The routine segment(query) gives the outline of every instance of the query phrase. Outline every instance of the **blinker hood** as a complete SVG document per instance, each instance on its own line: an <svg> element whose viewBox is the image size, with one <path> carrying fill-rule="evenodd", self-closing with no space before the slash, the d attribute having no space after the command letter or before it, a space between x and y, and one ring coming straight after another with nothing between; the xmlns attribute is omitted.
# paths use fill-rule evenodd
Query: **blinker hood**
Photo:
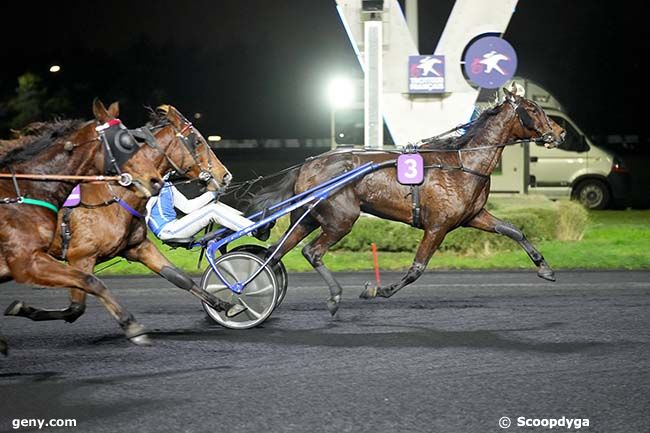
<svg viewBox="0 0 650 433"><path fill-rule="evenodd" d="M104 170L106 174L120 174L124 165L130 158L140 147L140 145L119 119L113 119L97 127L96 130L100 135L105 149L105 155Z"/></svg>

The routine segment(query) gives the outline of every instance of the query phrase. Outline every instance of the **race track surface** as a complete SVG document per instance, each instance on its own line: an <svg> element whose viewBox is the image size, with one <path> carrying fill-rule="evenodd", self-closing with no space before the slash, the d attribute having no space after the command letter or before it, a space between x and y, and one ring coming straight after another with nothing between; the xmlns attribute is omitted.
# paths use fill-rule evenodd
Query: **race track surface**
<svg viewBox="0 0 650 433"><path fill-rule="evenodd" d="M325 309L326 288L316 274L291 274L288 297L261 328L243 331L226 330L208 320L196 299L159 278L105 278L118 299L151 331L154 347L137 347L127 343L117 325L94 298L85 314L76 323L32 322L23 318L1 317L0 331L10 342L10 356L0 359L0 431L39 431L37 427L13 429L15 419L76 419L76 428L42 428L54 432L305 432L431 432L458 433L571 431L636 433L650 431L650 272L558 272L558 283L544 282L531 272L427 272L419 281L388 300L363 301L357 298L370 274L339 274L345 290L340 314L333 320ZM60 290L38 290L9 283L0 285L0 305L3 309L16 298L37 306L60 308L67 304L67 294ZM589 425L579 428L517 426L518 419L589 419ZM503 431L498 424L501 417L510 417L511 427ZM396 281L401 274L382 274L385 282Z"/></svg>

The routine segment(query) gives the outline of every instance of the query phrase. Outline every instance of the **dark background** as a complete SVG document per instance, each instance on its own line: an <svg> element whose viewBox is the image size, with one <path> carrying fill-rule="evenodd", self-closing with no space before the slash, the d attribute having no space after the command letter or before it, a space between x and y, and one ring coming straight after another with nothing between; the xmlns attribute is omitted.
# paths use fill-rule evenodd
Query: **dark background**
<svg viewBox="0 0 650 433"><path fill-rule="evenodd" d="M362 75L332 0L194 0L183 2L165 0L161 1L53 2L2 2L0 36L3 44L0 74L0 126L5 137L9 126L16 126L16 92L18 76L30 71L41 80L36 91L43 100L32 117L47 119L55 115L89 118L92 98L97 95L107 102L119 99L126 124L139 124L147 120L142 106L171 103L190 116L197 111L203 116L195 122L205 135L219 134L226 138L312 138L329 136L329 110L323 94L327 79L337 73ZM519 74L533 79L555 94L581 127L590 135L617 134L645 134L647 89L642 64L648 33L644 3L583 0L521 0L505 35L519 53ZM420 52L431 54L453 5L453 0L420 0ZM64 69L56 75L48 72L49 65L57 63Z"/></svg>

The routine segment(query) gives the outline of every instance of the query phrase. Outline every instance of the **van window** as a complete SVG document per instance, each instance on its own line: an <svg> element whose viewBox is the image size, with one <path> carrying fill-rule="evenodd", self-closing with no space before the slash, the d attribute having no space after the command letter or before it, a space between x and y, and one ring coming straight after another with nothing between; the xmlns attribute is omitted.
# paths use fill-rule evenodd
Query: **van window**
<svg viewBox="0 0 650 433"><path fill-rule="evenodd" d="M575 152L584 152L589 150L589 147L584 140L582 136L565 118L557 116L549 115L550 118L566 131L565 140L558 148L563 150Z"/></svg>

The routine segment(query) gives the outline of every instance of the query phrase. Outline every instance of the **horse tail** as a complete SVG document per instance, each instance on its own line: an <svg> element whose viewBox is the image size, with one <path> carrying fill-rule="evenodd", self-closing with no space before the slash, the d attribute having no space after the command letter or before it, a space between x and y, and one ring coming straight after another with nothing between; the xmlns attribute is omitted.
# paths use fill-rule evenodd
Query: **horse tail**
<svg viewBox="0 0 650 433"><path fill-rule="evenodd" d="M287 199L294 195L294 188L301 166L299 166L290 171L279 181L273 184L266 186L253 195L251 198L247 199L246 214L250 214L265 210L271 206Z"/></svg>

